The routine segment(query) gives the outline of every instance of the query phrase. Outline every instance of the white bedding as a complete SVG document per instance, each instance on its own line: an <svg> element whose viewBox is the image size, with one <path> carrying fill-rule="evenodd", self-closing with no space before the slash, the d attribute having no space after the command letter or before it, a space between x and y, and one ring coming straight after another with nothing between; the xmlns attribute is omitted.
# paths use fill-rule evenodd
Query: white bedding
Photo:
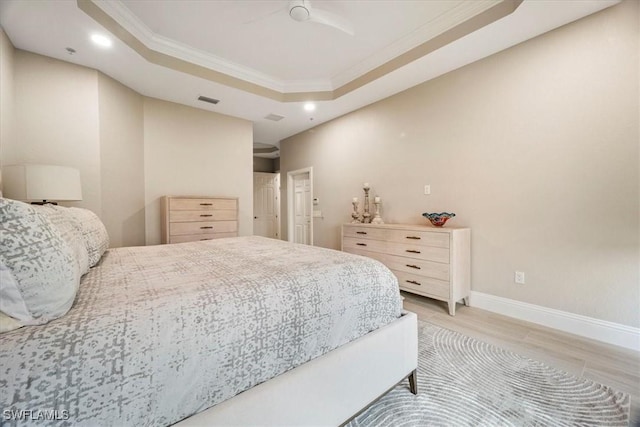
<svg viewBox="0 0 640 427"><path fill-rule="evenodd" d="M0 378L2 415L8 410L57 410L63 425L169 425L222 401L393 321L401 315L401 301L395 276L378 261L341 252L256 237L244 237L173 245L113 249L84 277L73 308L64 316L45 325L26 327L0 335ZM0 422L13 424L2 416ZM42 420L27 422L42 425Z"/></svg>

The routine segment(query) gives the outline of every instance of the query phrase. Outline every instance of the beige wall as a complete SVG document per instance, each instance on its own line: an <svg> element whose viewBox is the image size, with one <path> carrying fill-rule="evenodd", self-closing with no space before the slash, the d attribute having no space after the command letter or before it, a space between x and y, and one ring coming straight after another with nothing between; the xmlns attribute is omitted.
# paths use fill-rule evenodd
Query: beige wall
<svg viewBox="0 0 640 427"><path fill-rule="evenodd" d="M160 244L160 197L167 195L202 195L239 197L239 235L252 235L253 213L252 190L253 186L252 157L253 131L251 122L152 98L144 98L144 114L146 221L146 244Z"/></svg>
<svg viewBox="0 0 640 427"><path fill-rule="evenodd" d="M29 163L40 163L74 167L80 170L82 187L83 201L70 204L90 209L100 216L102 215L100 156L97 71L65 62L20 50L14 50L14 85L15 94L13 102L14 124L14 140L3 147L2 164Z"/></svg>
<svg viewBox="0 0 640 427"><path fill-rule="evenodd" d="M4 31L0 27L0 165L2 161L3 144L10 144L12 140L12 132L14 120L13 115L14 89L13 62L14 52L14 48ZM0 186L1 184L1 176L0 178Z"/></svg>
<svg viewBox="0 0 640 427"><path fill-rule="evenodd" d="M447 210L458 214L450 224L472 228L472 290L636 327L640 326L638 304L640 300L639 117L638 1L628 1L611 8L288 139L281 142L281 172L286 186L285 172L313 165L315 197L319 197L324 219L315 219L314 238L317 245L339 249L340 225L350 220L351 197L362 197L361 183L371 183L373 195L382 196L385 222L424 224L421 213ZM525 286L513 284L514 270L526 272ZM286 229L286 191L283 191L283 225ZM423 185L431 184L432 195L424 196Z"/></svg>
<svg viewBox="0 0 640 427"><path fill-rule="evenodd" d="M19 163L42 163L75 167L81 171L83 201L68 204L89 208L101 217L109 233L112 247L159 243L159 197L166 194L228 195L240 198L240 235L252 235L252 124L247 121L144 97L95 70L20 50L15 50L6 36L1 33L0 76L2 133L0 165ZM13 127L3 125L8 121Z"/></svg>
<svg viewBox="0 0 640 427"><path fill-rule="evenodd" d="M275 172L274 159L264 158L253 156L253 172L264 172L271 173Z"/></svg>
<svg viewBox="0 0 640 427"><path fill-rule="evenodd" d="M115 247L126 246L137 246L145 244L145 219L144 208L145 204L144 171L143 96L99 72L98 77L98 98L100 129L101 190L102 208L102 218L109 233L111 245Z"/></svg>
<svg viewBox="0 0 640 427"><path fill-rule="evenodd" d="M15 98L11 104L14 116L14 138L4 145L1 161L3 165L19 163L38 163L70 166L80 169L83 195L83 201L63 204L87 208L99 215L108 230L112 247L144 244L144 184L142 168L143 141L142 136L142 97L129 89L92 69L16 49L13 54L14 68Z"/></svg>

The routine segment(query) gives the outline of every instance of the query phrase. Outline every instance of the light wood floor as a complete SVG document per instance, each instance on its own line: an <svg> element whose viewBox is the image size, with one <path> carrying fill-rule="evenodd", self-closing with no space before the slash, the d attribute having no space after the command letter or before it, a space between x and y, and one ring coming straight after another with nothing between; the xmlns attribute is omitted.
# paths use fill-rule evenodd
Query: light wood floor
<svg viewBox="0 0 640 427"><path fill-rule="evenodd" d="M405 309L415 312L420 319L483 341L539 361L577 376L586 378L630 394L631 398L631 425L640 425L640 353L627 349L584 338L542 326L496 314L483 310L458 304L456 308L456 315L452 317L448 314L446 303L403 292Z"/></svg>

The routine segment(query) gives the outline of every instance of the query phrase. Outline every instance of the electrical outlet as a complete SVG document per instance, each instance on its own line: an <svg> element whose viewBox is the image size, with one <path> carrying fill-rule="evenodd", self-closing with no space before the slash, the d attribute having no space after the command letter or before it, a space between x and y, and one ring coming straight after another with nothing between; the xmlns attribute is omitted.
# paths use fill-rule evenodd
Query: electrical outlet
<svg viewBox="0 0 640 427"><path fill-rule="evenodd" d="M514 279L515 283L520 284L525 284L525 272L515 271L515 275Z"/></svg>
<svg viewBox="0 0 640 427"><path fill-rule="evenodd" d="M431 190L430 185L425 185L424 188L424 195L429 195L431 194Z"/></svg>

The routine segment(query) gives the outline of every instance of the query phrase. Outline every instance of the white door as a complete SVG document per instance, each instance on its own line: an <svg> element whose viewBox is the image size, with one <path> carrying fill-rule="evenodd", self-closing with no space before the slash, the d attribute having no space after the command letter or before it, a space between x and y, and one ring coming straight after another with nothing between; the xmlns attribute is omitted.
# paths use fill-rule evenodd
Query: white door
<svg viewBox="0 0 640 427"><path fill-rule="evenodd" d="M278 178L279 174L271 173L254 173L253 187L254 193L253 201L254 211L254 219L253 234L264 237L275 238L279 238L279 229L278 225L279 219L279 191Z"/></svg>
<svg viewBox="0 0 640 427"><path fill-rule="evenodd" d="M305 168L287 172L287 184L286 188L287 200L287 231L288 241L305 244L313 245L313 218L312 214L313 186L313 167L310 166Z"/></svg>
<svg viewBox="0 0 640 427"><path fill-rule="evenodd" d="M311 235L311 209L312 207L310 174L307 172L293 176L294 192L293 215L294 213L294 243L312 244Z"/></svg>

